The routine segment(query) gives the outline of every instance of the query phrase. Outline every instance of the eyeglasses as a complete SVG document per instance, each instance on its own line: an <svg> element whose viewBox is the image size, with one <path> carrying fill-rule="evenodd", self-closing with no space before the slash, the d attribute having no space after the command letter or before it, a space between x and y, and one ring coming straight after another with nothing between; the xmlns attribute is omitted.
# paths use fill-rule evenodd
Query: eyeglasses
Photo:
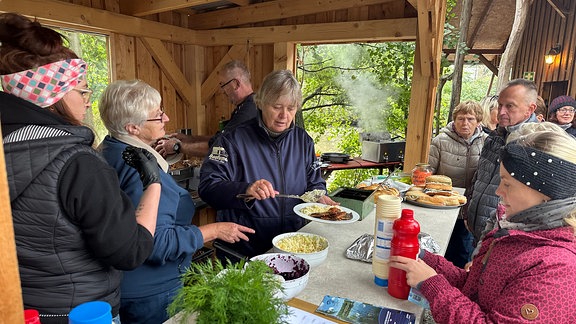
<svg viewBox="0 0 576 324"><path fill-rule="evenodd" d="M571 107L562 107L564 108L559 108L557 111L561 113L571 113L571 114L575 113L575 108Z"/></svg>
<svg viewBox="0 0 576 324"><path fill-rule="evenodd" d="M238 81L238 80L234 78L232 79L231 79L223 84L220 85L221 88L223 88L227 85L233 81Z"/></svg>
<svg viewBox="0 0 576 324"><path fill-rule="evenodd" d="M72 90L76 91L80 93L85 103L91 102L90 101L90 99L93 93L93 90L89 89L79 89L73 88Z"/></svg>
<svg viewBox="0 0 576 324"><path fill-rule="evenodd" d="M160 110L161 111L159 117L148 119L145 121L158 121L162 122L165 114L163 106L162 107L161 105Z"/></svg>

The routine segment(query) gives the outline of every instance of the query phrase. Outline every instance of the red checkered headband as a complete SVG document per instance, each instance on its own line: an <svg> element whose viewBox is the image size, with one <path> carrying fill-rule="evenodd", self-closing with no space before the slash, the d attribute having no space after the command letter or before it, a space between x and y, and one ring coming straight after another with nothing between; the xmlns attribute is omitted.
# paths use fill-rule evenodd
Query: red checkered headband
<svg viewBox="0 0 576 324"><path fill-rule="evenodd" d="M86 72L86 62L80 59L69 59L44 65L36 68L15 73L1 76L1 81L4 91L33 103L43 108L45 108L57 102L67 93L73 89L85 78Z"/></svg>

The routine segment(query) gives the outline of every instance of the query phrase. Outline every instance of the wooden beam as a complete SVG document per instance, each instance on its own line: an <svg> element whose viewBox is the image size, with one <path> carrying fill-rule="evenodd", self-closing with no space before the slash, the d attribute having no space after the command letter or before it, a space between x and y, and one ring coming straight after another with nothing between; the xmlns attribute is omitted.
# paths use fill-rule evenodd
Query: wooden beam
<svg viewBox="0 0 576 324"><path fill-rule="evenodd" d="M186 75L188 80L191 80L193 92L189 95L194 98L194 104L185 109L186 125L187 128L192 128L193 132L193 135L207 135L208 131L206 119L206 108L201 101L201 88L203 76L205 73L205 51L202 47L194 45L189 45L185 47L187 60L184 62Z"/></svg>
<svg viewBox="0 0 576 324"><path fill-rule="evenodd" d="M242 6L246 6L250 4L250 1L248 0L228 0L231 2L237 5Z"/></svg>
<svg viewBox="0 0 576 324"><path fill-rule="evenodd" d="M306 0L279 0L259 3L243 7L232 8L219 10L195 15L188 26L193 29L210 29L242 25L271 20L314 14L318 13L366 6L376 4L396 1L398 0L318 0L314 1Z"/></svg>
<svg viewBox="0 0 576 324"><path fill-rule="evenodd" d="M24 323L24 314L23 303L18 264L16 244L11 210L9 189L4 152L4 147L0 145L0 270L0 287L2 287L2 292L3 300L0 304L0 322L5 323ZM0 134L0 141L2 137Z"/></svg>
<svg viewBox="0 0 576 324"><path fill-rule="evenodd" d="M479 61L483 63L486 67L490 69L493 74L497 76L498 74L498 68L491 63L486 57L480 54L479 56L478 54Z"/></svg>
<svg viewBox="0 0 576 324"><path fill-rule="evenodd" d="M172 85L183 99L187 105L192 106L194 102L194 98L191 96L194 92L190 84L174 61L172 57L160 40L144 37L140 39L144 45L159 66L167 77Z"/></svg>
<svg viewBox="0 0 576 324"><path fill-rule="evenodd" d="M566 14L569 12L566 8L565 10L562 5L557 2L557 0L547 0L548 4L564 19L566 18Z"/></svg>
<svg viewBox="0 0 576 324"><path fill-rule="evenodd" d="M431 63L433 59L432 54L432 40L433 36L431 28L431 18L430 9L427 4L428 0L417 0L418 10L418 41L420 50L419 53L420 53L419 57L420 61L421 71L424 76L428 76L432 75L432 63Z"/></svg>
<svg viewBox="0 0 576 324"><path fill-rule="evenodd" d="M226 63L232 60L240 60L244 61L244 58L247 53L248 49L246 45L233 45L229 50L226 55L217 65L213 70L206 80L202 83L201 94L201 101L204 105L214 94L219 88L218 77L218 73Z"/></svg>
<svg viewBox="0 0 576 324"><path fill-rule="evenodd" d="M296 75L295 57L296 49L296 43L274 43L274 70L279 70L286 69L291 70Z"/></svg>
<svg viewBox="0 0 576 324"><path fill-rule="evenodd" d="M503 53L505 49L499 48L501 49L490 49L472 48L467 51L468 54L489 55L499 55ZM443 49L442 51L446 54L454 54L456 53L456 49Z"/></svg>
<svg viewBox="0 0 576 324"><path fill-rule="evenodd" d="M107 34L114 33L133 36L153 38L183 44L196 44L196 36L195 31L188 29L129 16L119 14L112 12L69 3L64 1L50 0L0 0L0 12L17 12L23 15L38 19L42 23L49 25L54 25Z"/></svg>
<svg viewBox="0 0 576 324"><path fill-rule="evenodd" d="M120 13L127 15L140 17L152 14L171 11L209 3L217 2L219 0L152 0L144 1L124 0L120 0Z"/></svg>
<svg viewBox="0 0 576 324"><path fill-rule="evenodd" d="M212 30L206 31L197 31L196 40L199 45L210 46L237 44L271 44L279 42L318 43L351 42L380 41L416 41L417 18L404 18L402 19L393 19L332 23L278 26Z"/></svg>

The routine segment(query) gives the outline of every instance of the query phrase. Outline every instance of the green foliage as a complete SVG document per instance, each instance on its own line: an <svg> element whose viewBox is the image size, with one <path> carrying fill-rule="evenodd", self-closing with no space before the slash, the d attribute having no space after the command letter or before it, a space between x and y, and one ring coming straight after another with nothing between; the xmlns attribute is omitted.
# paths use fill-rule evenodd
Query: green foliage
<svg viewBox="0 0 576 324"><path fill-rule="evenodd" d="M360 133L388 131L392 137L405 137L413 67L415 44L411 42L395 43L334 45L302 46L298 48L299 65L298 76L301 81L304 95L303 106L303 116L306 129L316 142L316 152L322 153L334 150L354 156L361 156L361 144ZM373 174L375 170L360 170L356 171L339 171L332 176L328 189L332 190L341 186L353 186L358 182Z"/></svg>
<svg viewBox="0 0 576 324"><path fill-rule="evenodd" d="M272 270L262 261L254 261L247 263L227 264L226 269L220 261L201 263L193 263L183 276L182 280L184 287L180 290L175 299L168 309L168 313L173 316L179 313L183 315L180 319L180 323L185 323L187 318L193 314L197 315L196 322L200 324L205 323L237 324L250 323L285 323L281 316L288 314L288 308L281 298L274 295L281 288L281 284L272 274Z"/></svg>
<svg viewBox="0 0 576 324"><path fill-rule="evenodd" d="M108 48L106 36L96 34L79 32L67 30L57 30L68 39L68 46L80 57L87 62L88 69L87 76L88 87L94 91L92 98L92 111L87 113L85 123L93 129L97 137L96 142L101 141L107 133L107 131L99 116L98 103L99 98L109 82L109 71Z"/></svg>

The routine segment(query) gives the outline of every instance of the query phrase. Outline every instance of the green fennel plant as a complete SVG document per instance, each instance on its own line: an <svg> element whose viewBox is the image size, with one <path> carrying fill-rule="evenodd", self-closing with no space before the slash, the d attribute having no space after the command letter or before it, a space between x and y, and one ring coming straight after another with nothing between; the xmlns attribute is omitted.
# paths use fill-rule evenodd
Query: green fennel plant
<svg viewBox="0 0 576 324"><path fill-rule="evenodd" d="M242 262L235 264L228 263L225 267L219 260L200 263L193 263L182 276L183 287L167 310L171 317L179 313L181 323L185 323L186 319L192 315L196 315L196 322L200 324L207 323L235 324L246 323L287 323L282 317L289 313L287 305L276 293L281 290L281 283L272 275L273 271L262 261Z"/></svg>

